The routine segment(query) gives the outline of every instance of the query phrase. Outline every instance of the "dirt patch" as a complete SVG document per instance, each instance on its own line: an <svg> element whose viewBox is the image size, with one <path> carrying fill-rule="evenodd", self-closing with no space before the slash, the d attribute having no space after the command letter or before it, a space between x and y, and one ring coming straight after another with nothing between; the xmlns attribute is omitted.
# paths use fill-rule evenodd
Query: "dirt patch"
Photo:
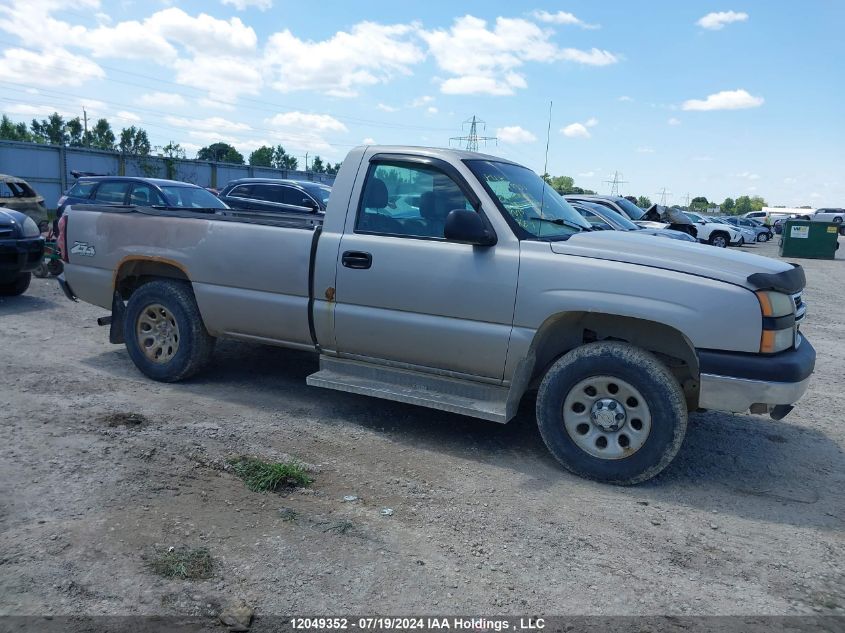
<svg viewBox="0 0 845 633"><path fill-rule="evenodd" d="M133 412L114 412L100 416L98 421L110 427L117 427L121 426L130 427L139 427L150 423L149 419L145 416L139 413Z"/></svg>

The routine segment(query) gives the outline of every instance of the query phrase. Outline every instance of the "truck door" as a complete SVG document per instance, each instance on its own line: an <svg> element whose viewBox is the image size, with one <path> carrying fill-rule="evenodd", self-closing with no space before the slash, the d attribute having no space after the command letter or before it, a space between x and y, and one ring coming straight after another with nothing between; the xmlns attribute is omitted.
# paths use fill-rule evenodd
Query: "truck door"
<svg viewBox="0 0 845 633"><path fill-rule="evenodd" d="M374 159L370 162L357 209L351 209L339 250L335 312L335 339L338 353L454 372L498 380L502 380L513 318L519 259L518 242L503 240L488 248L453 242L444 239L445 218L452 209L475 209L483 215L476 196L453 166L435 159Z"/></svg>

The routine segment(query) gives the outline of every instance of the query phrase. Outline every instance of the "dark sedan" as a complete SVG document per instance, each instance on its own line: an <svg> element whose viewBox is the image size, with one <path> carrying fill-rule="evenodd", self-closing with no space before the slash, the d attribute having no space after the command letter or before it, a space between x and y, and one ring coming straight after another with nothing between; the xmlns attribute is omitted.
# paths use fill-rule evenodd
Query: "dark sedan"
<svg viewBox="0 0 845 633"><path fill-rule="evenodd" d="M81 204L127 205L193 209L227 209L226 204L213 194L205 189L194 184L171 180L136 177L106 176L84 176L79 178L67 193L58 200L57 217L61 216L68 205Z"/></svg>
<svg viewBox="0 0 845 633"><path fill-rule="evenodd" d="M642 227L632 222L626 217L600 204L592 202L569 200L570 205L584 217L595 229L604 230L636 231L643 235L652 235L685 241L696 242L697 240L685 232L668 229L654 229Z"/></svg>
<svg viewBox="0 0 845 633"><path fill-rule="evenodd" d="M324 213L332 188L323 184L309 181L257 178L244 178L229 182L220 192L220 199L232 208L262 213L281 214L303 214Z"/></svg>

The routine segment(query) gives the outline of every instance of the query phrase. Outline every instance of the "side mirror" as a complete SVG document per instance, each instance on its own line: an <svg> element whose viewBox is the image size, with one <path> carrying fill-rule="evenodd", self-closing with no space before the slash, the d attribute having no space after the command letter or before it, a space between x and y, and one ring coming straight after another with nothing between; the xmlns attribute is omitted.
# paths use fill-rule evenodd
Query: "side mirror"
<svg viewBox="0 0 845 633"><path fill-rule="evenodd" d="M299 206L310 208L314 212L318 211L319 208L315 201L308 197L304 197L301 201Z"/></svg>
<svg viewBox="0 0 845 633"><path fill-rule="evenodd" d="M446 218L444 230L444 235L446 239L451 241L482 246L493 246L496 242L496 237L485 225L480 215L473 210L465 209L456 209L449 212Z"/></svg>

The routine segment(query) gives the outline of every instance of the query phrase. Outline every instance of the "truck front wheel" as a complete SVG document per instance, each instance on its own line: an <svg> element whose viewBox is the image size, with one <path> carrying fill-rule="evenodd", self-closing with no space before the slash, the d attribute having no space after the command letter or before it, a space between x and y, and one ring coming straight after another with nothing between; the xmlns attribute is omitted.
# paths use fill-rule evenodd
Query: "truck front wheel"
<svg viewBox="0 0 845 633"><path fill-rule="evenodd" d="M124 321L124 338L129 355L139 370L152 379L164 382L175 382L188 378L203 369L211 359L215 340L206 330L197 306L190 286L187 282L171 280L159 280L144 284L131 295L127 304Z"/></svg>
<svg viewBox="0 0 845 633"><path fill-rule="evenodd" d="M686 432L687 412L683 391L672 373L650 353L623 342L598 342L584 345L569 352L553 364L542 380L537 397L536 412L539 430L550 452L568 470L583 477L614 484L629 485L646 481L661 472L677 454Z"/></svg>

